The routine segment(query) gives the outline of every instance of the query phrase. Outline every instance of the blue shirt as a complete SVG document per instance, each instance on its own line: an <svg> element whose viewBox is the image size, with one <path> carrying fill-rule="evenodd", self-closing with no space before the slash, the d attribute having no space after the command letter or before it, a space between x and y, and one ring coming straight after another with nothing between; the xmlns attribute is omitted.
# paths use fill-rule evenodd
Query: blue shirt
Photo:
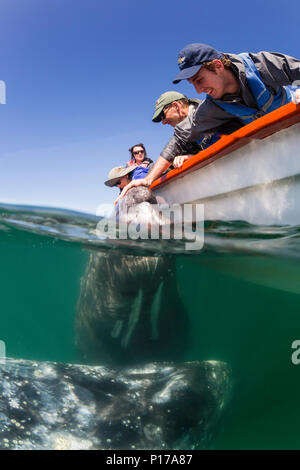
<svg viewBox="0 0 300 470"><path fill-rule="evenodd" d="M132 180L136 179L140 179L145 178L149 171L149 168L145 168L141 166L137 166L132 173L132 177L131 178Z"/></svg>

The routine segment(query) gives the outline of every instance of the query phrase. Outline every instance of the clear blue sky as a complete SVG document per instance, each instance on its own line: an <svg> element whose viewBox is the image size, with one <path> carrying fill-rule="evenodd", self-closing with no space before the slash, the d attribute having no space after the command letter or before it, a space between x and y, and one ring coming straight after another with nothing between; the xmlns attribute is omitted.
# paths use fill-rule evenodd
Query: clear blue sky
<svg viewBox="0 0 300 470"><path fill-rule="evenodd" d="M68 0L0 0L0 80L5 81L7 89L6 104L0 104L0 202L53 206L94 212L99 204L112 202L118 190L105 187L103 183L109 170L114 166L125 163L129 158L128 148L135 143L144 142L149 156L156 160L161 150L172 134L172 128L151 122L155 101L162 92L175 89L191 97L196 95L192 86L185 81L177 85L171 83L177 72L177 55L180 49L190 42L205 42L224 52L237 52L278 51L300 58L299 28L299 0L254 0L250 1L216 0L210 2L167 0L138 1Z"/></svg>

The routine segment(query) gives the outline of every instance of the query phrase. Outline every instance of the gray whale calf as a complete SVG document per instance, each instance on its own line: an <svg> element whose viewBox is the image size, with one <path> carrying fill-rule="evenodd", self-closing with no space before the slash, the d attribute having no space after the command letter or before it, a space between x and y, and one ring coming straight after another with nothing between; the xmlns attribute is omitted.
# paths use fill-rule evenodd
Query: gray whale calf
<svg viewBox="0 0 300 470"><path fill-rule="evenodd" d="M123 365L152 361L173 360L183 360L187 344L189 328L188 318L182 301L180 297L176 280L175 256L137 256L121 254L120 250L116 253L112 250L108 253L92 252L85 274L82 279L76 319L77 347L81 352L80 360L90 363L99 363ZM156 200L148 188L140 187L129 190L123 203L131 208L131 217L143 218L144 223L156 220L156 213L153 204Z"/></svg>
<svg viewBox="0 0 300 470"><path fill-rule="evenodd" d="M7 359L0 362L0 449L7 449L189 449L205 447L211 435L229 389L229 371L225 363L212 361L189 363L152 363L134 368L110 369L106 367Z"/></svg>

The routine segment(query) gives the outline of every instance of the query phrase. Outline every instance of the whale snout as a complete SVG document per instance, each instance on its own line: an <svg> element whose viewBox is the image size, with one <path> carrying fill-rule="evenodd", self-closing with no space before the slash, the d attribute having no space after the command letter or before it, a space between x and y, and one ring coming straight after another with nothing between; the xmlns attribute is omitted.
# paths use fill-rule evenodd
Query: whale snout
<svg viewBox="0 0 300 470"><path fill-rule="evenodd" d="M128 224L132 223L136 225L141 224L153 224L159 226L161 222L159 215L159 211L156 198L151 191L147 187L141 186L135 188L131 188L120 202L119 211L119 220Z"/></svg>
<svg viewBox="0 0 300 470"><path fill-rule="evenodd" d="M206 446L211 437L211 431L214 426L220 417L221 412L229 397L231 389L231 371L229 367L226 363L218 361L205 361L200 362L177 364L173 371L171 370L165 374L165 382L162 381L160 389L152 396L152 401L160 410L161 414L168 413L169 417L177 425L170 428L168 437L173 442L173 446L178 449L185 448L188 439L189 444L197 448L202 448ZM183 437L178 429L186 429L186 433Z"/></svg>
<svg viewBox="0 0 300 470"><path fill-rule="evenodd" d="M141 187L135 187L130 189L127 193L124 198L124 204L125 204L129 207L145 202L147 202L151 204L157 204L157 202L156 197L155 197L150 189L144 186L139 186Z"/></svg>

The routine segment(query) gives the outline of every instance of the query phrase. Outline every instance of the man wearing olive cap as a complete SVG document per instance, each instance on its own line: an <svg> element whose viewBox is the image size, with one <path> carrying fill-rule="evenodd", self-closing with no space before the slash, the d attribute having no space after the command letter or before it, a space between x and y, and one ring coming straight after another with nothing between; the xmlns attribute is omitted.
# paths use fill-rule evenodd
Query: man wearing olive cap
<svg viewBox="0 0 300 470"><path fill-rule="evenodd" d="M181 166L183 159L182 155L192 155L197 153L212 144L219 138L219 134L228 134L239 128L240 124L233 120L225 126L221 126L217 129L212 129L210 133L206 133L202 138L197 141L194 140L186 141L184 146L180 145L183 136L192 126L195 114L202 102L200 99L188 99L186 96L174 91L170 91L163 94L159 97L155 104L155 112L152 119L153 122L162 122L163 125L168 124L174 127L174 135L161 152L160 156L171 164L173 161L173 166L177 167Z"/></svg>
<svg viewBox="0 0 300 470"><path fill-rule="evenodd" d="M148 175L143 179L132 181L122 192L121 196L122 198L131 187L143 185L150 186L154 180L162 175L172 163L175 168L180 167L189 156L196 154L219 139L218 133L223 134L228 134L242 126L236 120L232 119L223 126L205 133L200 140L192 139L184 141L184 145L180 144L184 139L184 135L189 131L193 124L195 114L201 105L202 101L198 99L189 99L184 95L175 91L168 91L160 96L155 104L155 112L152 119L153 122L160 122L171 125L174 129L174 135L163 149L154 166Z"/></svg>

